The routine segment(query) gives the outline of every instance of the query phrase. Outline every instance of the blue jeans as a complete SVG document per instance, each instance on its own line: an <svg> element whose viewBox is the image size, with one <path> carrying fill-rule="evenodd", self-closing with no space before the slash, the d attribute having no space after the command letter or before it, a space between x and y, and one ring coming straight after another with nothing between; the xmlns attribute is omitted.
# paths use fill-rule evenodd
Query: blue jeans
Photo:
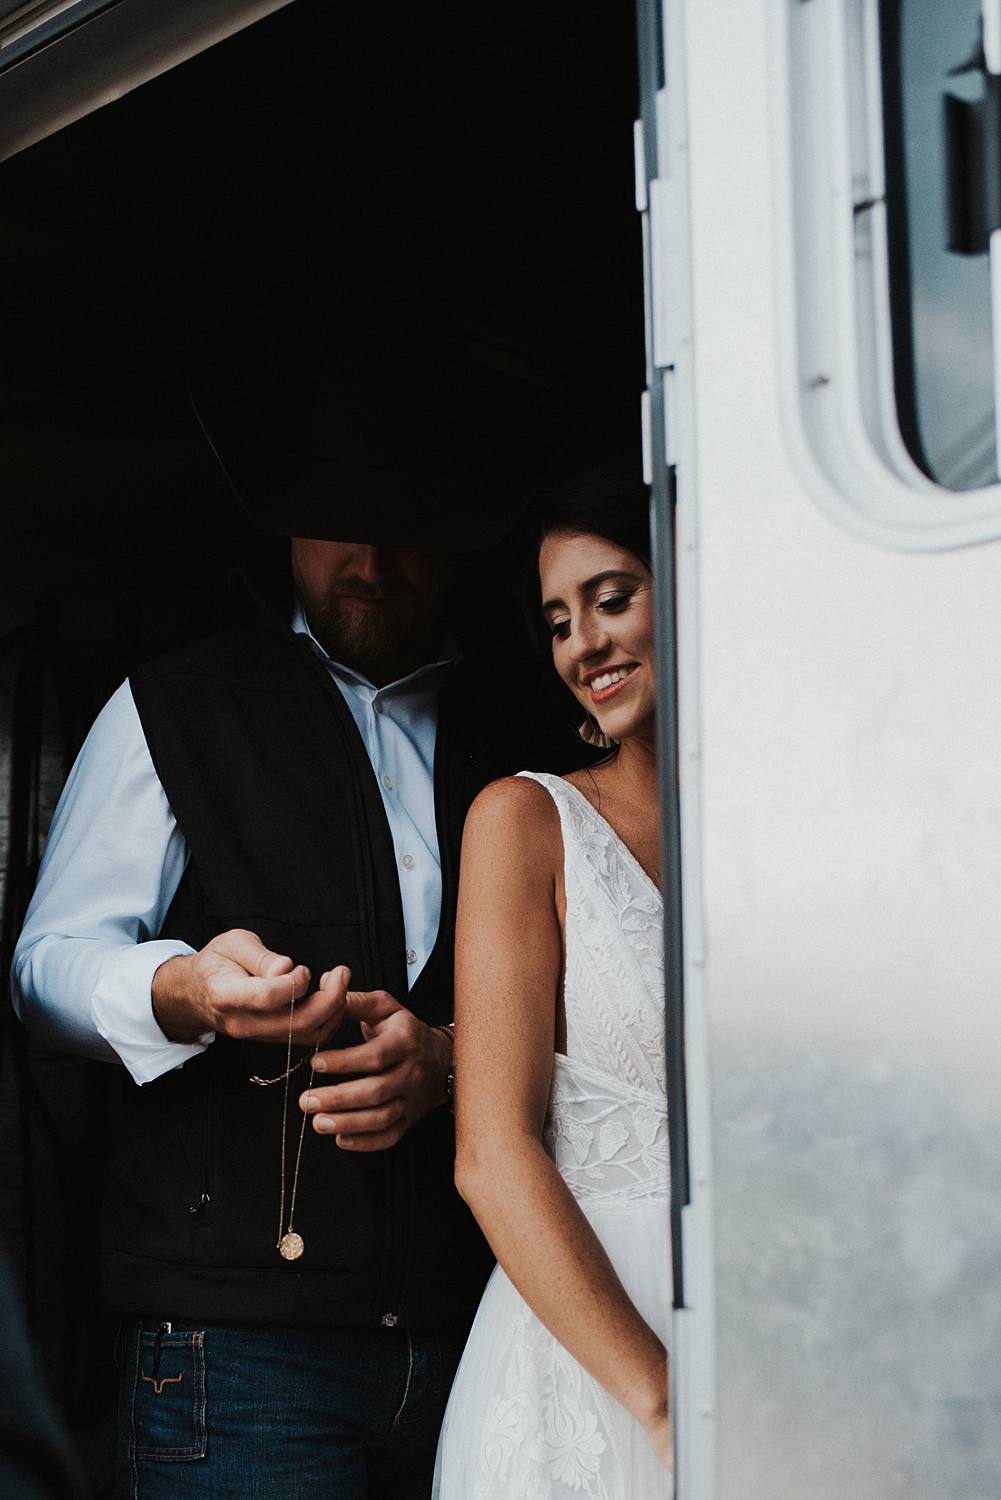
<svg viewBox="0 0 1001 1500"><path fill-rule="evenodd" d="M120 1398L117 1488L118 1500L170 1500L186 1496L231 1500L424 1500L430 1495L438 1433L463 1340L456 1332L421 1337L402 1328L257 1328L180 1325L144 1323L128 1328Z"/></svg>

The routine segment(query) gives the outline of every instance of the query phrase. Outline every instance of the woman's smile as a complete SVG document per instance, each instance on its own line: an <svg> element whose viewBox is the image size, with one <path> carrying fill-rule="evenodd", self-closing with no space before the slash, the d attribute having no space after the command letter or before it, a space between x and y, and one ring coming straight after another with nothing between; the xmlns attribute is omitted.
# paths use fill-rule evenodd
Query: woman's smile
<svg viewBox="0 0 1001 1500"><path fill-rule="evenodd" d="M591 699L594 704L604 703L621 691L638 668L638 663L632 662L590 673L584 680L585 685L589 690Z"/></svg>

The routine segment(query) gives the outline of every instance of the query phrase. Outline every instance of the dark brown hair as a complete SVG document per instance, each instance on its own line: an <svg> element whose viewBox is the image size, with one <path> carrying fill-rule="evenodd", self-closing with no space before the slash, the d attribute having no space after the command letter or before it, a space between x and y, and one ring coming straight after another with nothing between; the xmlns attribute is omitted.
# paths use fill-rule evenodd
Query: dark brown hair
<svg viewBox="0 0 1001 1500"><path fill-rule="evenodd" d="M541 496L536 513L536 551L547 536L559 532L600 536L633 553L649 568L651 564L649 509L649 491L643 480L638 460L619 458L587 470L559 489Z"/></svg>

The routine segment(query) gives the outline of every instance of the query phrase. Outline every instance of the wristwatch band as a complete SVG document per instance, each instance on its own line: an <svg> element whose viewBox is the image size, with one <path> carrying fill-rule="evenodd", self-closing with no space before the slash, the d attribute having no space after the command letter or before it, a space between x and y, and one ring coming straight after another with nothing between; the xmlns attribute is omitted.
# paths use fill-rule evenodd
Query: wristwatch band
<svg viewBox="0 0 1001 1500"><path fill-rule="evenodd" d="M434 1028L440 1031L448 1037L453 1045L453 1060L447 1072L445 1081L446 1091L446 1101L449 1109L454 1115L455 1109L455 1080L454 1057L454 1044L455 1022L444 1024L434 1023Z"/></svg>

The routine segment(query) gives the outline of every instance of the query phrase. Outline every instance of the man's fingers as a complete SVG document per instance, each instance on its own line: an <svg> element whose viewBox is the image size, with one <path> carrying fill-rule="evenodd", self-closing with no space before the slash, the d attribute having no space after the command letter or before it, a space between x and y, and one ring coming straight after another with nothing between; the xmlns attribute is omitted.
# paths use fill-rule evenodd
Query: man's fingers
<svg viewBox="0 0 1001 1500"><path fill-rule="evenodd" d="M320 977L317 987L321 989L330 988L339 988L346 996L351 977L351 969L345 965L339 965L332 969L324 972Z"/></svg>
<svg viewBox="0 0 1001 1500"><path fill-rule="evenodd" d="M223 976L218 981L216 1004L219 1029L236 1038L263 1041L286 1041L289 1034L289 1015L294 983L296 996L305 995L298 1003L292 1016L291 1034L294 1042L315 1046L326 1040L343 1020L349 970L341 967L324 976L325 985L309 994L310 973L304 966L298 966L291 974L268 980Z"/></svg>
<svg viewBox="0 0 1001 1500"><path fill-rule="evenodd" d="M310 971L301 964L288 972L273 978L258 978L224 968L211 974L209 982L218 1006L224 1011L269 1013L275 1011L288 1011L294 996L297 1001L309 992Z"/></svg>
<svg viewBox="0 0 1001 1500"><path fill-rule="evenodd" d="M347 995L348 1013L352 1019L371 1023L386 1019L403 1008L390 994L381 990L366 992L349 991Z"/></svg>
<svg viewBox="0 0 1001 1500"><path fill-rule="evenodd" d="M404 1100L397 1098L378 1108L332 1113L321 1113L314 1116L313 1127L318 1133L351 1136L374 1133L393 1128L405 1121L406 1106Z"/></svg>
<svg viewBox="0 0 1001 1500"><path fill-rule="evenodd" d="M343 965L321 976L319 988L305 999L297 1009L293 1023L293 1038L318 1047L337 1030L345 1017L347 986L350 980L350 970Z"/></svg>
<svg viewBox="0 0 1001 1500"><path fill-rule="evenodd" d="M404 1084L404 1070L397 1068L390 1072L348 1081L334 1086L324 1087L314 1087L303 1094L300 1099L300 1107L307 1113L327 1113L368 1109L383 1105L400 1095Z"/></svg>
<svg viewBox="0 0 1001 1500"><path fill-rule="evenodd" d="M236 1039L279 1044L287 1044L289 1035L288 1007L279 1010L255 1011L243 1008L221 1016L218 1029ZM309 1001L295 1012L291 1029L292 1041L296 1045L314 1048L336 1031L343 1017L343 1002L317 991Z"/></svg>
<svg viewBox="0 0 1001 1500"><path fill-rule="evenodd" d="M318 1053L315 1068L318 1073L329 1074L381 1073L399 1063L407 1055L408 1047L406 1038L402 1036L378 1036L361 1044ZM350 1006L345 1013L350 1016Z"/></svg>
<svg viewBox="0 0 1001 1500"><path fill-rule="evenodd" d="M273 978L257 979L227 972L217 973L216 982L220 1000L233 1008L254 1011L288 1010L294 995L299 1004L296 1015L301 1015L306 1004L314 1001L316 996L324 996L324 1003L329 1005L336 1001L343 1007L350 970L339 968L324 975L317 990L309 994L311 977L309 969L303 965L297 965L292 971Z"/></svg>
<svg viewBox="0 0 1001 1500"><path fill-rule="evenodd" d="M351 1135L343 1135L339 1134L335 1137L337 1146L342 1149L357 1152L374 1152L388 1149L398 1143L406 1132L405 1122L401 1122L385 1131Z"/></svg>
<svg viewBox="0 0 1001 1500"><path fill-rule="evenodd" d="M289 956L276 953L266 948L257 934L245 929L231 929L214 938L209 947L240 967L249 975L261 978L271 978L287 974L293 970L293 962Z"/></svg>
<svg viewBox="0 0 1001 1500"><path fill-rule="evenodd" d="M316 991L300 1004L293 1017L292 1034L294 1042L315 1047L322 1045L336 1032L344 1018L344 997L333 992L321 989ZM286 1037L288 1033L287 1019L284 1024Z"/></svg>

